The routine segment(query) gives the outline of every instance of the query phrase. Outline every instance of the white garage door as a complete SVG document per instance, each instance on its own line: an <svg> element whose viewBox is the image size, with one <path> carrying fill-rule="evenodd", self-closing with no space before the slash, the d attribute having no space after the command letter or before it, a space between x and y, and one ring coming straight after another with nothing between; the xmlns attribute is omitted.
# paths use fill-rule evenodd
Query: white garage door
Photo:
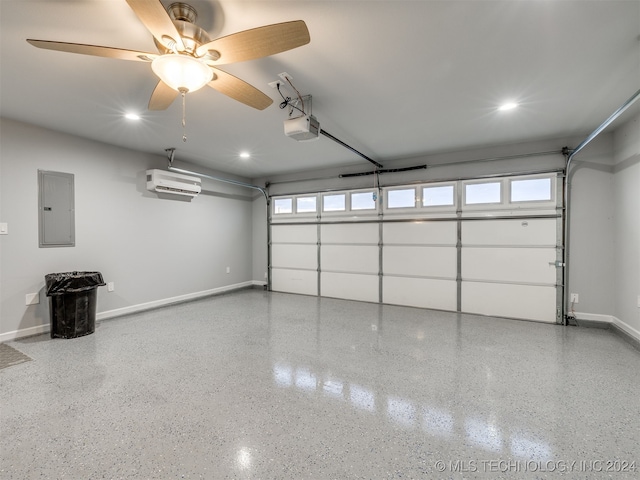
<svg viewBox="0 0 640 480"><path fill-rule="evenodd" d="M467 312L544 321L556 321L556 240L557 222L555 218L535 219L520 219L462 221L461 271L462 275L461 310Z"/></svg>
<svg viewBox="0 0 640 480"><path fill-rule="evenodd" d="M560 242L561 222L557 201L560 186L554 173L529 176L392 187L379 190L359 190L274 198L272 205L270 259L272 290L348 299L549 322L560 322L561 272L558 266L562 253ZM279 199L280 211L274 205Z"/></svg>
<svg viewBox="0 0 640 480"><path fill-rule="evenodd" d="M427 221L387 223L383 225L383 303L456 311L457 307L457 227L455 219L446 221Z"/></svg>
<svg viewBox="0 0 640 480"><path fill-rule="evenodd" d="M281 225L276 228L272 228L271 239L271 288L275 291L312 295L318 295L318 280L317 225Z"/></svg>
<svg viewBox="0 0 640 480"><path fill-rule="evenodd" d="M321 235L320 258L321 284L320 291L323 296L373 302L379 302L379 270L378 223L365 223L361 224L339 224L321 225Z"/></svg>

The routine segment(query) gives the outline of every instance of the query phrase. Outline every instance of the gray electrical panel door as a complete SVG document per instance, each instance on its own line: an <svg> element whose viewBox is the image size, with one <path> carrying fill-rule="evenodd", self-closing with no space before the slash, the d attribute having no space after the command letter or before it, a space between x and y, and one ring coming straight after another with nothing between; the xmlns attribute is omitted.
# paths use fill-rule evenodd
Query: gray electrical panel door
<svg viewBox="0 0 640 480"><path fill-rule="evenodd" d="M74 178L74 174L39 170L38 174L39 192L39 247L56 247L75 246Z"/></svg>

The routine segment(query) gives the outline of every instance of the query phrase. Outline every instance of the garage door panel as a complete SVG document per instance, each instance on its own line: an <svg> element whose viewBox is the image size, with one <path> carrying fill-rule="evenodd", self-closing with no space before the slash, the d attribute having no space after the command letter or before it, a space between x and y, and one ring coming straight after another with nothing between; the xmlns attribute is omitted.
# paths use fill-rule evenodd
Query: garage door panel
<svg viewBox="0 0 640 480"><path fill-rule="evenodd" d="M530 283L542 283L555 284L556 280L556 250L549 248L475 248L467 247L462 249L462 278L466 279Z"/></svg>
<svg viewBox="0 0 640 480"><path fill-rule="evenodd" d="M474 313L540 321L552 323L556 323L556 288L551 286L535 286L472 282L462 282L462 311L468 313Z"/></svg>
<svg viewBox="0 0 640 480"><path fill-rule="evenodd" d="M317 295L317 272L313 271L295 270L272 268L271 273L271 290L279 292L294 293L310 295Z"/></svg>
<svg viewBox="0 0 640 480"><path fill-rule="evenodd" d="M324 297L329 297L372 302L379 302L379 277L376 275L366 275L324 272L321 275L321 295Z"/></svg>
<svg viewBox="0 0 640 480"><path fill-rule="evenodd" d="M274 244L272 247L272 266L283 268L297 268L317 270L317 245L292 245Z"/></svg>
<svg viewBox="0 0 640 480"><path fill-rule="evenodd" d="M364 224L332 225L321 225L321 235L322 243L339 243L343 244L347 243L368 244L378 245L379 229L378 223L368 223Z"/></svg>
<svg viewBox="0 0 640 480"><path fill-rule="evenodd" d="M455 279L457 271L457 252L455 247L406 246L385 246L383 250L383 273L386 275L410 275L430 277L446 277Z"/></svg>
<svg viewBox="0 0 640 480"><path fill-rule="evenodd" d="M390 304L455 311L457 306L457 285L455 280L424 279L388 276L383 276L383 303Z"/></svg>
<svg viewBox="0 0 640 480"><path fill-rule="evenodd" d="M321 271L333 271L357 273L368 273L377 274L379 269L379 250L378 246L349 245L321 245Z"/></svg>
<svg viewBox="0 0 640 480"><path fill-rule="evenodd" d="M383 225L383 238L385 244L420 244L443 245L456 245L457 241L457 226L455 221L425 221L421 222L408 222L388 223Z"/></svg>
<svg viewBox="0 0 640 480"><path fill-rule="evenodd" d="M302 243L317 244L317 225L272 225L271 238L272 243Z"/></svg>
<svg viewBox="0 0 640 480"><path fill-rule="evenodd" d="M557 218L547 219L519 219L497 220L463 221L461 226L462 234L462 245L469 245L556 245L557 225Z"/></svg>

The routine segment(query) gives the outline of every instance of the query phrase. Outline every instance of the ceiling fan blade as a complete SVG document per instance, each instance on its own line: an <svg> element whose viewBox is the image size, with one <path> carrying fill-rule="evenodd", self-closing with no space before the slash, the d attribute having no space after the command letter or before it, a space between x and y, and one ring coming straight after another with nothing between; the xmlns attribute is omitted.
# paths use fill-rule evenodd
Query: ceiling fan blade
<svg viewBox="0 0 640 480"><path fill-rule="evenodd" d="M179 52L185 51L186 49L179 33L165 9L159 0L126 0L129 5L141 21L157 40L168 48L173 50L172 39L175 43L175 46Z"/></svg>
<svg viewBox="0 0 640 480"><path fill-rule="evenodd" d="M151 96L148 106L148 110L164 110L168 108L179 94L179 92L173 89L161 81L159 81Z"/></svg>
<svg viewBox="0 0 640 480"><path fill-rule="evenodd" d="M156 54L109 47L71 43L31 39L26 41L36 47L46 49L65 52L89 55L127 60L136 61L144 61L149 62L159 55Z"/></svg>
<svg viewBox="0 0 640 480"><path fill-rule="evenodd" d="M305 22L301 20L293 21L269 25L248 30L225 36L202 45L197 50L197 56L203 56L212 50L218 52L220 57L206 63L213 64L226 64L260 58L292 49L310 43L310 36Z"/></svg>
<svg viewBox="0 0 640 480"><path fill-rule="evenodd" d="M224 71L214 68L214 80L208 83L210 87L244 104L257 109L262 110L269 106L273 101L271 98L256 88L240 79Z"/></svg>

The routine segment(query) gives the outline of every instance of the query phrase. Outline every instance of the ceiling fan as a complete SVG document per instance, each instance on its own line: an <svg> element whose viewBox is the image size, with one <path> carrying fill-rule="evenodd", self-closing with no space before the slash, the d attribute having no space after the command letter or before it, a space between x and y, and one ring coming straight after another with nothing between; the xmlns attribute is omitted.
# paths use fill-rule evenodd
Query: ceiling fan
<svg viewBox="0 0 640 480"><path fill-rule="evenodd" d="M256 88L217 67L221 65L256 59L286 51L310 43L310 36L305 22L300 20L268 25L243 31L213 40L209 38L208 34L194 23L197 16L196 10L190 5L180 2L172 3L166 11L159 0L126 0L137 16L152 34L159 53L143 52L110 47L32 39L26 39L29 43L39 48L134 61L150 62L153 71L160 79L151 96L148 106L149 110L163 110L169 107L178 95L197 90L206 85L238 101L256 109L263 110L272 103L272 99Z"/></svg>

